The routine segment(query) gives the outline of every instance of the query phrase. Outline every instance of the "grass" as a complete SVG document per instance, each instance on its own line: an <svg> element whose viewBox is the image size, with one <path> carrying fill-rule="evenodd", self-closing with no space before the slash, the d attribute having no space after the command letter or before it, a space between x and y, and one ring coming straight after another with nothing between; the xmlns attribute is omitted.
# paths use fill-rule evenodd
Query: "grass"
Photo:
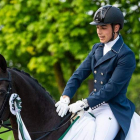
<svg viewBox="0 0 140 140"><path fill-rule="evenodd" d="M2 134L0 134L0 138L3 140L14 140L13 133L14 132L10 131ZM7 130L8 129L2 128L1 127L0 132Z"/></svg>

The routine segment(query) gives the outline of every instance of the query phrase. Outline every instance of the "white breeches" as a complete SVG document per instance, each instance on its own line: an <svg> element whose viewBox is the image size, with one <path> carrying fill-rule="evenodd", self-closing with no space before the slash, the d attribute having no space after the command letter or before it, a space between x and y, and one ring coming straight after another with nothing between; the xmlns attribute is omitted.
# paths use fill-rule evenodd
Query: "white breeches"
<svg viewBox="0 0 140 140"><path fill-rule="evenodd" d="M108 104L105 104L93 110L90 109L84 113L81 118L77 120L66 135L63 139L64 140L113 140L117 134L120 128L120 127L115 118ZM125 140L140 140L140 132L139 134L140 126L140 116L137 114L135 112L131 121L131 125L129 131ZM92 113L96 118L92 117L88 112Z"/></svg>
<svg viewBox="0 0 140 140"><path fill-rule="evenodd" d="M95 125L94 140L113 140L117 134L120 128L120 127L117 121L108 104L105 104L93 110L89 109L89 112L93 114L96 118L95 121Z"/></svg>
<svg viewBox="0 0 140 140"><path fill-rule="evenodd" d="M80 119L75 122L75 123L63 139L64 140L113 140L117 134L120 128L120 127L108 104L103 104L103 105L93 110L90 109L84 113ZM97 118L92 117L88 112L89 112L95 116Z"/></svg>

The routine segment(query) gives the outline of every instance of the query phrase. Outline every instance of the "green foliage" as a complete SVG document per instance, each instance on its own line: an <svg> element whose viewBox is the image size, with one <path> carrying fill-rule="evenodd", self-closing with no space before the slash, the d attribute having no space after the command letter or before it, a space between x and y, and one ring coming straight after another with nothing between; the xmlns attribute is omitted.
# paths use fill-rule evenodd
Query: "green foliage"
<svg viewBox="0 0 140 140"><path fill-rule="evenodd" d="M134 52L136 57L137 65L135 72L136 76L133 76L128 89L128 97L135 103L137 112L140 112L139 92L140 92L139 86L140 80L139 76L140 66L140 30L139 26L140 22L140 5L139 1L135 0L115 0L117 1L109 0L64 0L0 0L0 51L2 55L6 58L9 66L18 68L23 70L29 73L39 81L53 96L57 101L61 94L57 87L60 87L60 83L56 81L56 77L60 78L59 75L55 75L55 65L58 61L62 70L62 78L64 78L64 82L69 79L73 72L84 59L92 48L93 44L99 42L96 32L96 27L89 25L93 18L95 11L100 7L106 4L114 4L120 8L123 12L125 17L125 23L124 28L121 32L125 42ZM77 92L76 96L76 100L87 97L89 93L88 88L88 79L83 82L81 88ZM6 136L2 135L0 137L4 139L11 139L6 133ZM58 73L59 73L60 69L57 69Z"/></svg>
<svg viewBox="0 0 140 140"><path fill-rule="evenodd" d="M140 79L140 75L133 75L132 77L128 88L127 97L135 104L136 108L136 111L139 115L140 113L140 85L139 87Z"/></svg>
<svg viewBox="0 0 140 140"><path fill-rule="evenodd" d="M2 0L0 4L0 23L3 27L0 32L0 50L3 55L9 60L9 65L13 67L17 67L26 71L30 73L40 81L46 88L48 90L53 93L52 86L58 94L57 85L54 81L55 80L53 67L55 63L59 61L63 69L63 73L67 73L66 79L67 81L74 69L73 67L77 66L80 63L76 63L84 59L88 53L87 53L91 48L93 43L92 36L89 36L88 30L92 34L97 34L92 30L96 30L88 24L92 19L92 17L85 13L90 9L92 9L93 5L90 5L91 1L86 1L80 6L81 0L75 1L62 1L56 0L48 1L42 0L32 1L34 0L24 1L17 0L13 1L8 1ZM67 51L76 62L68 63L73 60L67 56ZM61 95L57 94L58 98ZM97 38L93 41L96 42ZM84 37L88 35L89 37ZM66 72L70 69L68 73Z"/></svg>
<svg viewBox="0 0 140 140"><path fill-rule="evenodd" d="M13 133L12 131L8 131L10 132L6 132L2 134L0 134L0 138L4 140L14 140ZM0 132L3 132L8 130L8 129L1 127L0 130ZM8 120L3 123L5 124L10 124L10 120Z"/></svg>
<svg viewBox="0 0 140 140"><path fill-rule="evenodd" d="M0 137L1 139L6 140L14 140L13 133L11 132L6 132L8 133L1 134ZM8 129L1 128L0 131L1 132L5 131L6 130Z"/></svg>
<svg viewBox="0 0 140 140"><path fill-rule="evenodd" d="M125 16L125 24L124 28L121 32L122 35L126 44L132 48L136 55L137 67L135 73L138 73L140 69L140 57L139 59L140 49L140 30L139 26L140 18L139 19L140 7L138 1L134 0L126 0L128 1L120 0L115 1L111 0L108 1L104 0L95 1L97 0L85 0L87 1L79 0L26 0L1 0L0 3L0 52L4 55L7 60L9 66L18 68L24 70L29 73L34 77L38 79L41 84L58 100L61 93L57 89L62 85L57 81L56 83L56 77L60 78L59 76L60 74L55 75L55 71L54 69L56 62L59 62L60 66L62 70L62 74L63 82L67 81L70 77L73 72L84 59L92 48L93 44L99 42L96 32L96 27L89 25L93 18L95 11L101 6L108 4L114 4L120 8L123 12ZM85 93L89 93L86 87L86 81L81 89ZM57 69L58 73L59 73L60 69ZM84 96L88 94L83 94Z"/></svg>

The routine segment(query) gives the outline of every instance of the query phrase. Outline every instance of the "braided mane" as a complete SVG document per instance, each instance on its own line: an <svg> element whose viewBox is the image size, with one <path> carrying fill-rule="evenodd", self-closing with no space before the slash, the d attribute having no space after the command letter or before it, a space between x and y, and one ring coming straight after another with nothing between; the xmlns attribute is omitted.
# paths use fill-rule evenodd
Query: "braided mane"
<svg viewBox="0 0 140 140"><path fill-rule="evenodd" d="M55 103L55 101L48 91L46 91L46 89L39 83L37 79L33 78L31 75L26 72L22 70L20 70L16 68L12 68L12 69L21 73L29 77L38 84L41 88L45 90L46 94L47 92L48 94L54 101Z"/></svg>

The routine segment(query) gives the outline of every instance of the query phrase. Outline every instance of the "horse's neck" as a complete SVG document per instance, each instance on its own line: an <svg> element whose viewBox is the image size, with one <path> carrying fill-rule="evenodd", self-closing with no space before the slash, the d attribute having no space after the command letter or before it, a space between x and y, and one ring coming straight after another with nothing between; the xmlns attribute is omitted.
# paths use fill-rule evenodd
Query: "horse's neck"
<svg viewBox="0 0 140 140"><path fill-rule="evenodd" d="M27 82L25 78L24 80L24 76L23 74L22 77L21 77L17 75L12 77L14 81L14 89L16 93L20 96L22 102L22 106L21 115L24 122L29 132L30 131L37 131L50 130L50 128L51 128L59 122L60 122L60 119L57 114L55 110L56 110L53 99L51 99L50 95L37 83L30 78L26 76L25 77L26 78L27 78ZM32 85L29 83L33 82Z"/></svg>

